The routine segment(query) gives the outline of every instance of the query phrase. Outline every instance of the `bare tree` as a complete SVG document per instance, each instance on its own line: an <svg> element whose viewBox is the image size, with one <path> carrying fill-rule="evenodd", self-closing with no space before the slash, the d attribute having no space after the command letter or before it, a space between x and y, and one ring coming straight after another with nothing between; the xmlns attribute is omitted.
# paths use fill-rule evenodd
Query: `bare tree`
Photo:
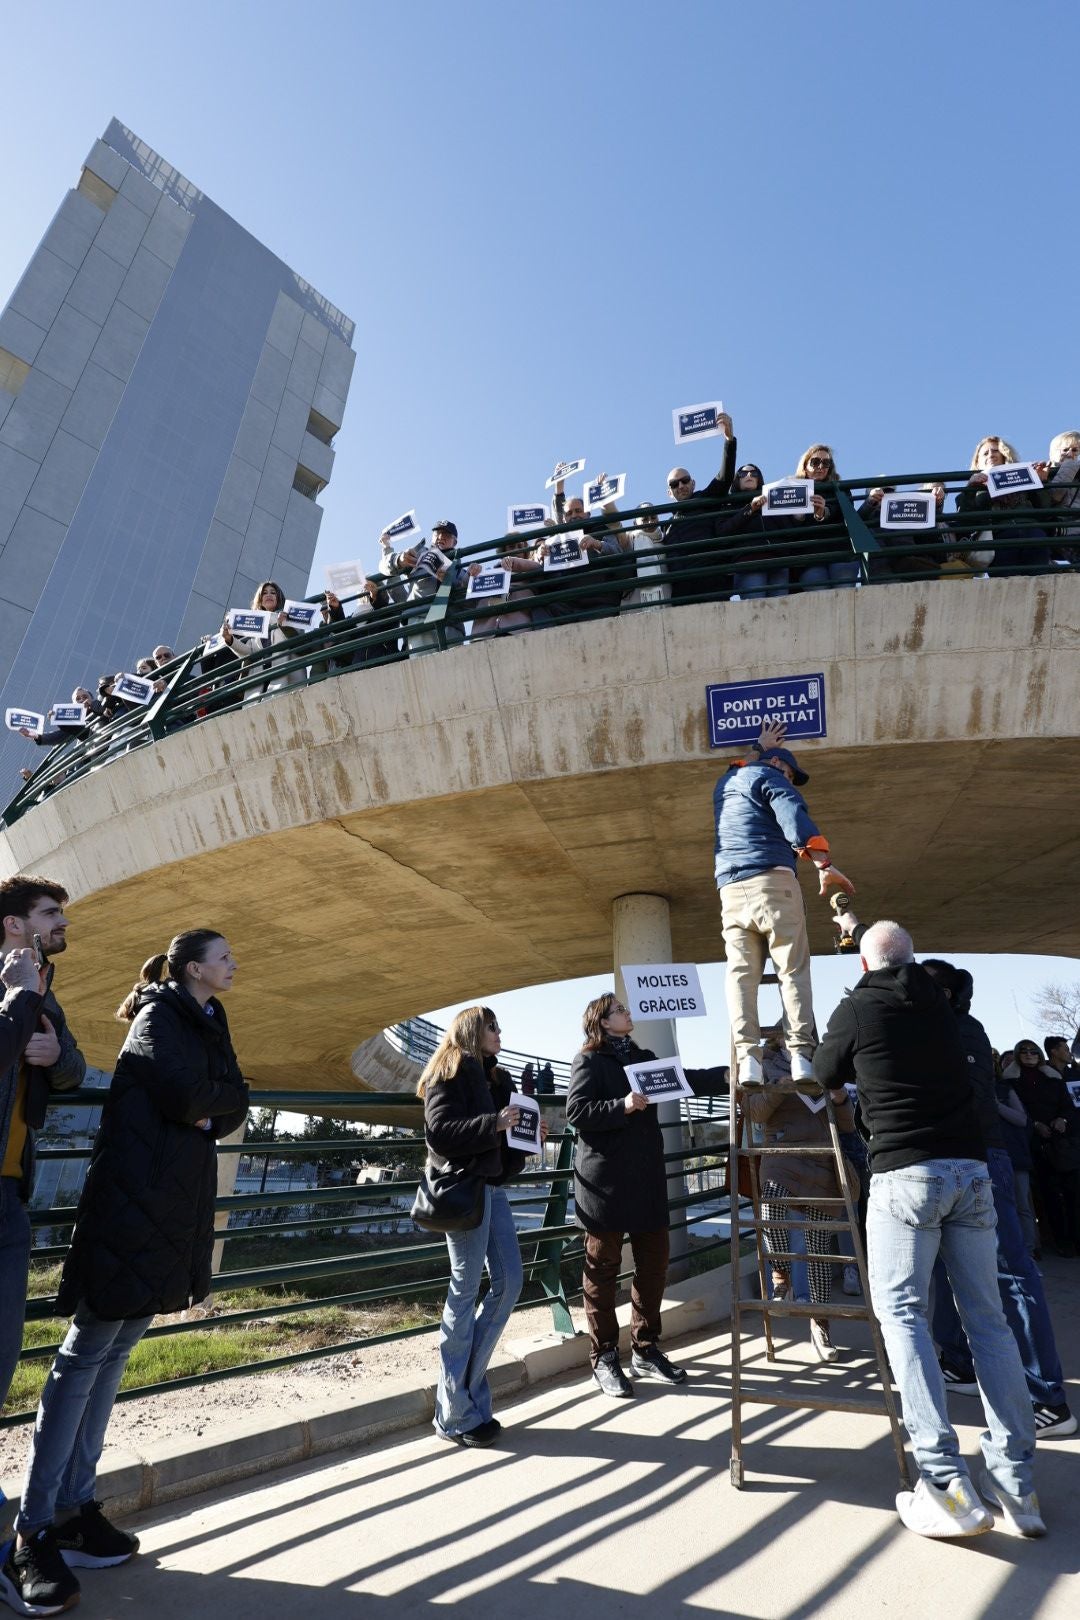
<svg viewBox="0 0 1080 1620"><path fill-rule="evenodd" d="M1069 984L1048 982L1039 987L1032 999L1034 1014L1046 1035L1060 1034L1070 1041L1080 1025L1080 981Z"/></svg>

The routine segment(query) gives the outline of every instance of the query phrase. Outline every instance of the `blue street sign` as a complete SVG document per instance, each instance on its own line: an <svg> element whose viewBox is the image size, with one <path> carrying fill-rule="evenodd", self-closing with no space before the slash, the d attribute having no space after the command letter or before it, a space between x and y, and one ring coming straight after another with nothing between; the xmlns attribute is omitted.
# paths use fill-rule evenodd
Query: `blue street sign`
<svg viewBox="0 0 1080 1620"><path fill-rule="evenodd" d="M787 741L826 737L825 692L823 674L816 674L717 684L705 687L711 748L746 745L756 739L764 720L782 721L787 725Z"/></svg>

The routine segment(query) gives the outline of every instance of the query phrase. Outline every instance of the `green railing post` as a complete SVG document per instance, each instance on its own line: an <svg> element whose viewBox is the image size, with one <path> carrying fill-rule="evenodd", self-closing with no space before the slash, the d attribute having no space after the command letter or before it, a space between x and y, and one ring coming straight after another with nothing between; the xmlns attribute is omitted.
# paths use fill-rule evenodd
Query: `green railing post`
<svg viewBox="0 0 1080 1620"><path fill-rule="evenodd" d="M155 741L160 740L166 735L168 720L174 693L178 685L186 676L197 658L201 656L202 650L201 644L198 644L182 657L175 672L166 685L165 689L147 711L146 722L150 735Z"/></svg>
<svg viewBox="0 0 1080 1620"><path fill-rule="evenodd" d="M443 650L447 647L446 624L452 589L459 576L462 565L455 559L451 560L446 576L440 583L427 611L422 617L418 614L414 623L406 632L410 658L422 654Z"/></svg>
<svg viewBox="0 0 1080 1620"><path fill-rule="evenodd" d="M537 1242L533 1262L544 1262L543 1267L534 1273L551 1305L554 1331L572 1337L575 1332L561 1275L561 1261L566 1239L554 1238ZM573 1159L574 1139L572 1130L567 1124L563 1132L550 1191L542 1219L542 1228L557 1227L565 1224Z"/></svg>
<svg viewBox="0 0 1080 1620"><path fill-rule="evenodd" d="M836 485L836 497L843 516L847 533L855 552L859 555L861 571L864 581L869 580L869 560L871 556L881 552L882 547L865 522L857 513L848 491Z"/></svg>

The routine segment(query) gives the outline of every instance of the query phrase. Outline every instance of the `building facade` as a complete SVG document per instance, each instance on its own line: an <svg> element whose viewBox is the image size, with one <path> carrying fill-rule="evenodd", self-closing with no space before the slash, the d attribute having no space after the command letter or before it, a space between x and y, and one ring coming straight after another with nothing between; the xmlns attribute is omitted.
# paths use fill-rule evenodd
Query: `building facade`
<svg viewBox="0 0 1080 1620"><path fill-rule="evenodd" d="M259 581L274 577L289 596L304 596L322 514L317 497L329 479L351 379L354 323L115 119L94 146L0 318L0 704L41 711L107 672L127 670L160 643L181 651L218 627L228 606L248 606ZM0 803L16 788L16 766L41 762L25 739L0 730Z"/></svg>

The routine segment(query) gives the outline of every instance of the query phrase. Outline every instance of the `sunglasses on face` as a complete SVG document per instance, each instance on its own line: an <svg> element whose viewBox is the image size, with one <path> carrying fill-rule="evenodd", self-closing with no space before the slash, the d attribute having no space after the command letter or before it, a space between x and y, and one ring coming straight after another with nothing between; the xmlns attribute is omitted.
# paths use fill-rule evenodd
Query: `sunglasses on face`
<svg viewBox="0 0 1080 1620"><path fill-rule="evenodd" d="M832 463L831 458L816 456L808 458L807 463L807 467L831 467Z"/></svg>
<svg viewBox="0 0 1080 1620"><path fill-rule="evenodd" d="M668 481L668 485L669 489L674 489L683 486L692 484L693 481L691 477L679 477Z"/></svg>

